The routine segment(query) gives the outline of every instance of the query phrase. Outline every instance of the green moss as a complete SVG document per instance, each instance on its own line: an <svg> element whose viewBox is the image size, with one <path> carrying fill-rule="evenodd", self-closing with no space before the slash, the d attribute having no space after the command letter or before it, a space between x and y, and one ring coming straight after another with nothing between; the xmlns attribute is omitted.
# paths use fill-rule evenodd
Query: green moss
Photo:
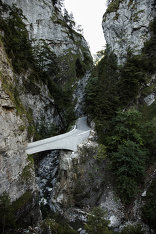
<svg viewBox="0 0 156 234"><path fill-rule="evenodd" d="M129 8L135 1L136 0L129 0L128 7Z"/></svg>
<svg viewBox="0 0 156 234"><path fill-rule="evenodd" d="M52 22L54 22L61 25L63 27L68 28L69 27L67 23L63 20L62 20L57 17L56 17L54 21ZM52 21L54 18L53 16Z"/></svg>
<svg viewBox="0 0 156 234"><path fill-rule="evenodd" d="M119 8L120 3L121 3L125 0L115 0L113 1L109 4L103 17L104 22L105 21L108 14L110 14L112 12L116 12Z"/></svg>
<svg viewBox="0 0 156 234"><path fill-rule="evenodd" d="M150 226L150 228L154 229L155 232L156 230L156 221L155 223L156 217L156 211L155 213L156 207L156 178L154 178L152 183L148 189L147 194L147 195L144 199L144 205L142 209L142 216L143 220L146 224Z"/></svg>
<svg viewBox="0 0 156 234"><path fill-rule="evenodd" d="M24 226L23 221L19 223L19 218L20 220L19 213L20 215L22 210L22 213L24 209L27 204L31 202L32 198L32 195L30 191L26 191L20 198L15 201L11 203L10 200L10 199L7 193L5 193L1 196L0 197L0 233L4 234L5 233L16 233L16 228Z"/></svg>
<svg viewBox="0 0 156 234"><path fill-rule="evenodd" d="M22 118L23 120L23 115L27 114L26 113L24 108L19 98L17 89L15 88L13 84L6 79L6 77L5 77L2 82L2 86L5 91L9 96L11 100L14 104L16 108L16 112L18 116L19 114Z"/></svg>
<svg viewBox="0 0 156 234"><path fill-rule="evenodd" d="M26 111L19 97L19 95L18 91L16 87L14 87L14 89L12 91L14 95L14 101L16 106L17 114L18 116L19 114L22 119L24 117L22 116L26 114Z"/></svg>
<svg viewBox="0 0 156 234"><path fill-rule="evenodd" d="M10 199L7 193L3 193L0 197L0 233L4 234L7 233L8 229L11 229L15 227L15 214L13 208L11 204Z"/></svg>
<svg viewBox="0 0 156 234"><path fill-rule="evenodd" d="M118 20L119 14L120 13L116 13L116 14L113 19L114 20Z"/></svg>
<svg viewBox="0 0 156 234"><path fill-rule="evenodd" d="M29 154L28 156L28 160L31 165L34 166L34 160L33 156Z"/></svg>
<svg viewBox="0 0 156 234"><path fill-rule="evenodd" d="M26 112L26 118L27 116L28 124L29 124L27 128L28 132L28 137L29 139L34 135L36 131L33 119L33 113L31 108L29 108Z"/></svg>
<svg viewBox="0 0 156 234"><path fill-rule="evenodd" d="M140 20L139 14L141 13L144 13L144 10L141 10L137 12L133 14L132 13L131 20L134 20L132 21L136 22Z"/></svg>
<svg viewBox="0 0 156 234"><path fill-rule="evenodd" d="M15 212L25 206L32 198L32 193L29 191L26 192L18 199L12 203L12 207L14 211Z"/></svg>
<svg viewBox="0 0 156 234"><path fill-rule="evenodd" d="M98 207L95 207L89 215L88 213L88 219L86 224L85 225L85 229L87 232L88 233L93 234L91 233L109 234L113 234L112 230L109 227L109 225L110 221L106 219L106 215L107 215L106 211L102 211L104 210Z"/></svg>
<svg viewBox="0 0 156 234"><path fill-rule="evenodd" d="M142 234L146 233L142 230L142 226L139 224L135 225L129 225L123 228L121 232L119 233L124 234Z"/></svg>
<svg viewBox="0 0 156 234"><path fill-rule="evenodd" d="M90 56L89 56L87 52L88 52L86 48L81 45L81 40L76 40L75 43L77 46L80 49L84 56L84 58L82 58L82 56L78 54L74 54L72 53L72 49L69 49L67 50L65 55L59 57L59 63L60 71L57 75L57 79L60 80L62 77L65 82L66 80L66 86L75 84L76 79L78 82L78 79L82 78L86 71L91 69L92 64L92 60Z"/></svg>
<svg viewBox="0 0 156 234"><path fill-rule="evenodd" d="M2 86L4 90L9 96L13 104L15 105L16 109L16 114L20 116L23 120L24 122L26 121L25 116L27 119L29 124L28 127L28 138L29 138L34 134L35 130L34 124L33 121L32 110L29 108L28 112L27 109L26 111L20 99L19 98L19 94L15 86L9 81L7 77L6 77L0 73L0 78L2 82ZM24 131L27 125L27 123L24 124L26 125L21 125L19 128L19 129L21 132Z"/></svg>
<svg viewBox="0 0 156 234"><path fill-rule="evenodd" d="M99 161L103 160L102 161L106 159L107 157L107 150L105 149L107 149L105 145L100 144L98 148L98 152L97 153L94 157L94 159L101 160Z"/></svg>
<svg viewBox="0 0 156 234"><path fill-rule="evenodd" d="M70 48L69 50L67 50L65 55L59 57L59 62L60 72L57 77L57 79L60 79L62 76L66 81L66 83L73 83L76 79L76 75L75 64L77 57L77 55L73 54L72 53Z"/></svg>
<svg viewBox="0 0 156 234"><path fill-rule="evenodd" d="M62 234L66 233L71 234L77 234L78 232L74 230L66 223L61 222L59 223L54 220L55 219L45 218L47 219L43 220L41 227L45 234L46 233L48 232L46 231L50 229L52 232L53 233L57 233Z"/></svg>
<svg viewBox="0 0 156 234"><path fill-rule="evenodd" d="M12 84L7 80L7 77L4 77L2 73L0 73L0 78L2 82L2 87L4 90L9 96L12 102L15 104L15 99L13 94L14 88Z"/></svg>
<svg viewBox="0 0 156 234"><path fill-rule="evenodd" d="M32 65L34 61L33 59L31 43L30 43L27 30L26 29L26 25L23 23L24 17L21 9L19 9L14 5L11 7L1 2L0 7L0 12L2 12L6 11L8 15L9 15L7 19L3 18L0 13L0 30L4 32L4 37L2 37L3 42L8 56L11 60L14 70L18 73L25 71Z"/></svg>
<svg viewBox="0 0 156 234"><path fill-rule="evenodd" d="M28 161L31 162L26 166L25 167L22 172L21 177L23 181L27 181L32 178L32 172L33 168L32 161Z"/></svg>
<svg viewBox="0 0 156 234"><path fill-rule="evenodd" d="M24 125L20 125L19 127L19 131L24 132L24 131L26 128L26 126Z"/></svg>

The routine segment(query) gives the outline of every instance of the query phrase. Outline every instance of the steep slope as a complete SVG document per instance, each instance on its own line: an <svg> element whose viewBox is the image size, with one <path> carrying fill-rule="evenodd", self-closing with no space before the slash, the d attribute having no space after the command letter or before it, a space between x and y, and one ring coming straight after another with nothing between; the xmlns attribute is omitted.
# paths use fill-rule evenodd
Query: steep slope
<svg viewBox="0 0 156 234"><path fill-rule="evenodd" d="M61 55L70 48L73 54L77 53L81 53L83 57L83 52L82 48L77 46L77 43L86 49L86 53L90 55L87 44L83 37L79 34L75 32L68 26L63 17L61 11L61 7L58 0L58 4L54 3L50 0L44 1L38 0L32 1L28 0L27 2L18 0L5 0L4 2L10 5L15 4L18 8L22 9L23 13L26 18L25 22L31 39L39 40L41 39L47 41L49 46L52 48L57 55Z"/></svg>
<svg viewBox="0 0 156 234"><path fill-rule="evenodd" d="M121 103L123 99L127 99L124 104L130 105L134 105L147 104L149 107L151 104L155 105L156 87L156 75L155 70L156 62L155 52L156 48L155 44L156 42L155 38L156 33L155 29L156 21L156 4L155 0L136 1L116 0L108 1L108 7L103 17L103 21L102 23L104 35L106 39L107 44L111 52L116 56L118 65L122 65L118 69L120 73L116 76L121 80L117 83L122 87L118 89L119 94ZM133 89L137 89L134 92Z"/></svg>
<svg viewBox="0 0 156 234"><path fill-rule="evenodd" d="M11 6L14 4L23 11L23 15L26 17L25 22L29 35L30 39L32 39L34 43L37 43L45 41L50 49L55 53L57 57L59 57L61 69L59 77L63 84L65 81L65 76L69 76L68 79L72 79L72 77L75 77L75 72L73 66L75 66L76 59L79 58L80 65L84 66L83 69L89 65L90 67L91 61L91 55L86 42L82 35L76 32L73 27L70 26L68 21L62 15L59 3L54 3L50 0L46 1L47 2L38 0L23 2L19 0L3 1Z"/></svg>
<svg viewBox="0 0 156 234"><path fill-rule="evenodd" d="M135 69L135 64L139 66L138 72L143 72L142 76L146 80L138 85L140 86L137 96L138 98L142 97L147 104L147 105L151 105L155 100L155 62L155 58L154 54L155 48L155 21L153 22L156 16L156 4L155 0L136 1L114 0L109 2L108 7L103 17L103 21L102 23L104 35L106 39L107 44L113 52L117 57L117 62L120 66L127 62L127 65L125 65L125 71L127 66L128 70L133 69L132 73ZM128 67L129 62L134 64L134 66ZM140 57L132 57L136 55L140 55Z"/></svg>
<svg viewBox="0 0 156 234"><path fill-rule="evenodd" d="M28 138L28 134L27 130L28 122L26 116L26 112L21 116L17 114L17 104L14 98L15 84L15 76L4 49L2 42L0 40L0 130L1 134L0 139L0 198L4 194L4 199L8 199L12 202L17 201L13 203L14 207L14 218L19 220L20 223L23 217L23 225L31 219L35 222L39 220L40 218L39 208L37 202L37 188L35 179L34 166L25 151L25 146L26 148ZM6 213L6 222L8 222L9 227L9 217ZM17 211L16 207L19 207L20 211L17 216ZM34 213L38 214L38 218L35 218ZM23 208L27 202L27 208ZM25 213L27 214L27 218L24 218ZM3 212L2 210L1 216L3 217ZM3 210L2 204L1 209ZM7 205L9 206L9 202Z"/></svg>
<svg viewBox="0 0 156 234"><path fill-rule="evenodd" d="M148 194L148 189L155 176L155 144L156 140L155 129L155 56L154 50L155 46L155 24L149 24L155 18L154 1L139 1L115 0L109 1L108 9L104 16L103 26L109 48L105 51L104 56L90 76L92 61L88 47L83 37L75 31L64 18L61 13L60 1L40 0L29 1L13 0L2 0L9 5L0 4L2 8L0 18L0 72L0 128L1 132L0 153L0 183L1 187L0 194L2 216L1 220L1 230L5 228L5 214L7 214L8 228L10 211L6 209L4 214L5 205L10 197L13 207L13 211L17 211L16 222L21 219L28 225L34 225L40 218L36 193L37 189L34 171L33 159L25 154L25 147L27 142L36 138L47 137L60 132L66 131L69 126L75 120L74 109L80 117L85 111L83 104L84 90L87 80L86 97L86 105L88 113L95 122L97 134L93 131L89 139L79 146L78 152L73 153L61 152L60 156L55 152L51 152L42 160L37 165L40 171L38 172L41 197L41 202L45 203L43 210L44 216L51 216L51 211L46 210L47 201L44 197L50 202L49 206L52 210L57 211L70 221L86 222L87 214L94 206L100 206L107 211L107 219L111 220L111 225L118 232L129 219L133 223L144 220L149 226L154 223L148 215L154 205L154 190ZM56 232L62 232L54 220L47 219L44 224L43 233ZM144 99L153 94L149 107L145 106ZM148 199L143 216L140 208ZM28 221L24 217L24 213L27 213ZM14 2L23 12L14 6ZM150 227L145 227L150 233ZM33 48L29 39L32 39ZM144 45L147 39L148 43ZM108 233L112 231L107 229Z"/></svg>
<svg viewBox="0 0 156 234"><path fill-rule="evenodd" d="M124 206L123 213L124 220L124 226L127 220L134 224L138 222L143 226L147 233L155 232L155 226L153 222L155 218L154 209L155 204L153 198L155 195L155 175L156 131L155 127L156 125L156 104L155 100L156 90L156 36L155 1L139 1L113 0L108 2L108 7L103 18L103 28L107 44L106 49L103 53L103 57L94 69L88 82L86 90L86 108L89 115L95 123L98 136L98 141L101 145L99 148L101 159L101 163L106 164L106 159L109 161L111 170L113 190ZM127 231L132 229L134 234L137 227L127 227ZM119 220L116 224L119 229L123 228ZM114 211L112 219L120 218L119 214L116 216ZM106 204L102 207L107 210Z"/></svg>
<svg viewBox="0 0 156 234"><path fill-rule="evenodd" d="M61 13L59 2L54 4L52 1L37 1L39 0L25 2L12 0L14 1L3 1L11 6L15 3L23 12L23 18L31 40L32 40L34 46L33 51L38 67L38 72L44 71L42 75L38 78L35 70L31 71L29 67L23 77L21 74L20 76L17 87L20 97L27 111L32 111L33 119L40 132L44 132L46 127L49 131L56 126L60 128L60 130L65 130L74 118L74 104L77 100L72 100L72 95L80 78L84 75L86 71L90 69L92 64L92 58L86 42L82 35L78 33L66 22ZM72 113L70 118L68 112ZM10 17L8 11L7 15Z"/></svg>
<svg viewBox="0 0 156 234"><path fill-rule="evenodd" d="M37 195L38 189L36 183L33 160L31 156L26 155L25 150L26 144L35 138L47 137L57 133L66 131L73 120L75 120L74 111L76 100L73 100L73 94L79 81L92 66L92 59L86 42L82 35L78 34L64 19L61 13L59 2L54 7L52 1L44 1L36 0L34 1L0 1L0 100L0 128L1 132L0 153L0 204L1 208L0 230L2 231L13 226L11 218L12 212L15 216L15 223L21 225L35 225L37 221L41 218L40 211L38 207ZM8 201L8 208L3 213L3 208ZM9 199L13 205L9 205ZM26 217L22 216L26 213ZM19 220L23 220L23 224ZM16 6L11 4L16 3ZM19 9L23 9L23 12Z"/></svg>
<svg viewBox="0 0 156 234"><path fill-rule="evenodd" d="M141 53L141 49L144 47L144 43L150 38L149 26L151 22L156 15L155 10L154 0L144 0L142 1L138 0L134 1L124 0L112 0L109 4L105 14L104 15L102 24L105 38L107 43L117 56L119 65L125 61L128 51L131 50L135 54Z"/></svg>

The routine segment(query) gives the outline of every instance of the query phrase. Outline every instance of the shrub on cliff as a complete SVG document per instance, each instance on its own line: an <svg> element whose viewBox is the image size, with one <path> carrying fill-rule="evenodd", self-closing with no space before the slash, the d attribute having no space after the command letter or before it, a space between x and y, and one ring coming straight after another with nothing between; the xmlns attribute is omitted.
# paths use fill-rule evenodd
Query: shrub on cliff
<svg viewBox="0 0 156 234"><path fill-rule="evenodd" d="M142 208L142 215L143 221L153 229L156 230L156 211L155 213L156 207L156 178L155 178L149 188L147 192L147 195L144 200L145 203L143 207Z"/></svg>
<svg viewBox="0 0 156 234"><path fill-rule="evenodd" d="M114 173L116 180L116 189L123 202L126 204L131 202L138 190L139 186L142 182L146 167L155 160L154 156L156 151L155 144L156 140L155 119L155 104L150 107L144 107L140 108L146 118L136 110L129 108L133 106L141 107L139 105L143 100L144 97L152 93L155 86L155 81L152 81L152 85L148 85L155 71L156 59L155 53L156 42L155 31L156 19L150 24L151 36L150 40L145 43L142 53L138 55L134 55L130 49L128 49L126 62L121 66L117 66L115 56L107 46L104 56L95 68L89 81L86 90L86 108L88 113L95 121L99 142L105 145L108 151L108 155L112 165L112 172ZM145 114L145 109L148 114L151 108L153 119ZM113 1L110 5L112 6L120 1ZM131 167L135 169L130 170Z"/></svg>
<svg viewBox="0 0 156 234"><path fill-rule="evenodd" d="M138 224L136 225L132 226L134 225L129 225L123 228L121 232L119 233L124 234L142 234L146 233L142 230L142 226Z"/></svg>
<svg viewBox="0 0 156 234"><path fill-rule="evenodd" d="M109 119L115 112L119 104L118 103L118 96L116 87L118 82L117 65L116 56L111 52L110 51L108 47L107 48L105 52L104 57L98 64L95 68L89 81L86 88L86 107L87 111L94 119L103 121L105 119Z"/></svg>
<svg viewBox="0 0 156 234"><path fill-rule="evenodd" d="M15 225L15 218L9 197L6 193L5 193L0 196L0 233L5 234L9 228L13 228Z"/></svg>
<svg viewBox="0 0 156 234"><path fill-rule="evenodd" d="M38 91L34 86L33 82L37 83L42 81L45 85L46 84L49 90L49 94L54 100L54 104L60 118L62 122L62 130L66 131L69 125L75 119L74 112L74 105L72 99L72 90L71 86L66 88L64 84L60 88L60 84L57 83L57 79L54 79L59 71L58 59L54 52L50 48L48 44L42 39L39 44L32 47L31 42L29 39L28 32L25 24L22 20L26 20L21 10L14 5L11 7L0 0L0 29L5 35L1 37L6 51L16 73L26 72L27 70L31 71L29 78L30 82L27 82L28 85L24 87L30 92L36 92L38 95ZM4 11L8 14L7 18L3 17ZM19 99L18 94L17 97L16 99Z"/></svg>
<svg viewBox="0 0 156 234"><path fill-rule="evenodd" d="M111 129L109 135L110 136L106 136L105 140L107 147L111 165L112 171L115 177L116 182L115 185L118 196L119 196L124 204L130 203L137 193L139 185L143 180L144 175L147 161L149 156L149 152L146 146L146 142L143 133L143 129L146 128L146 124L141 121L142 117L141 113L136 110L132 108L127 111L123 111L117 112L117 116L112 119L111 124Z"/></svg>
<svg viewBox="0 0 156 234"><path fill-rule="evenodd" d="M111 160L111 166L113 173L115 177L116 185L115 185L118 196L119 196L124 204L129 204L135 197L138 191L138 187L141 182L145 173L145 160L147 156L147 154L146 150L141 148L139 145L132 141L127 141L120 145L118 145L117 151L110 154Z"/></svg>
<svg viewBox="0 0 156 234"><path fill-rule="evenodd" d="M9 16L9 17L5 19L1 15L0 18L0 30L4 32L3 43L4 41L5 48L9 58L11 59L14 70L19 73L28 69L34 61L33 58L31 43L29 39L27 30L26 29L26 25L22 22L25 18L23 14L21 9L19 9L14 5L11 7L1 2L0 3L0 10L1 12L6 11Z"/></svg>
<svg viewBox="0 0 156 234"><path fill-rule="evenodd" d="M142 114L132 107L131 109L123 111L118 111L109 123L109 128L105 127L105 132L102 137L103 137L103 142L105 145L104 150L100 151L100 157L99 159L103 160L106 154L110 162L112 172L114 175L115 182L114 184L117 195L121 198L122 202L126 205L132 202L139 190L140 185L143 181L148 162L150 162L154 151L153 146L156 136L156 130L153 124L144 120Z"/></svg>
<svg viewBox="0 0 156 234"><path fill-rule="evenodd" d="M105 219L106 214L101 208L97 207L95 209L94 207L92 211L88 216L88 220L86 224L85 225L85 230L86 230L88 234L112 234L112 232L108 226L108 224L111 222Z"/></svg>
<svg viewBox="0 0 156 234"><path fill-rule="evenodd" d="M41 224L42 233L51 233L66 234L64 233L69 234L77 234L77 231L76 231L69 226L68 223L63 222L63 220L62 220L59 222L55 221L55 220L48 217L49 218L44 219Z"/></svg>

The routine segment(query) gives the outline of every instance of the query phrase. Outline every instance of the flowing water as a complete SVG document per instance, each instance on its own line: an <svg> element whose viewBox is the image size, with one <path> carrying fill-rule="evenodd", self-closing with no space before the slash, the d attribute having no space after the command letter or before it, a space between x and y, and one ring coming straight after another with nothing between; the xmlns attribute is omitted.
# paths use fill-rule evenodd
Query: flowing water
<svg viewBox="0 0 156 234"><path fill-rule="evenodd" d="M44 205L48 205L50 208L50 199L57 179L59 162L59 153L58 149L47 153L45 152L44 158L41 159L38 164L37 171L37 183L39 188L40 196L40 204Z"/></svg>

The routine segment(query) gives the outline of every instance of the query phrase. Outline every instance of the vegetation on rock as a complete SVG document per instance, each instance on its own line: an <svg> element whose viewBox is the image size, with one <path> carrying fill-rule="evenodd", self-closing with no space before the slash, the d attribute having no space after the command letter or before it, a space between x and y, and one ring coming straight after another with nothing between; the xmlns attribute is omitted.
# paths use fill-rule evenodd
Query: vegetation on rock
<svg viewBox="0 0 156 234"><path fill-rule="evenodd" d="M143 207L142 208L142 215L143 221L153 229L156 230L156 222L155 224L156 216L156 211L155 213L156 205L156 178L154 178L151 185L150 186L147 192L147 196L145 197L144 202L145 203Z"/></svg>
<svg viewBox="0 0 156 234"><path fill-rule="evenodd" d="M151 38L145 45L140 55L133 55L131 50L127 50L127 60L123 66L117 66L116 57L107 46L103 57L95 68L89 81L86 90L86 108L88 113L95 122L99 141L108 152L103 151L103 159L107 153L113 172L116 179L116 190L118 195L124 204L129 204L135 197L138 192L144 177L146 169L149 165L149 160L151 163L155 161L154 157L156 150L155 146L156 138L156 123L155 116L156 112L154 102L150 108L140 104L143 103L143 98L152 92L156 86L154 81L150 88L146 85L151 81L152 76L155 71L156 62L155 49L156 44L155 37L155 28L156 20L154 19L150 26L151 32ZM151 110L152 115L142 114L145 113L145 108L148 114L148 109ZM116 1L111 2L115 3Z"/></svg>
<svg viewBox="0 0 156 234"><path fill-rule="evenodd" d="M123 230L119 233L124 234L142 234L146 233L142 230L142 226L138 224L136 225L132 226L134 225L128 225L122 229Z"/></svg>
<svg viewBox="0 0 156 234"><path fill-rule="evenodd" d="M10 200L7 194L5 192L2 196L1 194L0 201L0 232L3 234L5 234L7 229L9 228L13 228L15 225L15 218L13 212L13 211Z"/></svg>
<svg viewBox="0 0 156 234"><path fill-rule="evenodd" d="M106 214L101 208L95 207L97 208L93 208L92 212L88 215L88 220L86 224L85 225L85 230L86 230L88 234L111 234L113 233L108 226L109 222L110 223L109 221L105 219Z"/></svg>
<svg viewBox="0 0 156 234"><path fill-rule="evenodd" d="M5 48L9 58L10 58L13 66L16 72L19 73L26 70L31 67L34 62L33 60L31 43L29 39L27 30L26 29L26 25L22 22L25 18L23 14L21 9L18 9L14 4L11 8L6 4L2 3L2 1L0 1L0 14L1 12L0 19L0 30L4 33L4 37L2 39L4 43ZM4 10L8 15L9 13L9 17L5 18L3 18Z"/></svg>
<svg viewBox="0 0 156 234"><path fill-rule="evenodd" d="M115 183L114 187L117 195L125 205L129 205L135 198L143 184L147 169L150 163L155 162L156 124L155 113L156 115L156 106L154 102L150 107L142 105L144 97L151 93L155 86L154 80L151 87L147 86L155 72L156 62L156 56L155 52L156 46L156 18L150 25L151 33L151 39L146 43L140 55L134 55L132 51L128 48L126 61L123 66L118 66L116 57L107 45L104 56L95 68L89 81L86 90L86 109L88 114L94 119L100 144L95 157L96 161L108 159L111 167ZM33 82L46 84L49 91L49 95L54 101L54 105L63 127L62 131L66 131L71 123L75 120L73 97L74 81L81 78L89 67L91 61L85 50L83 50L83 59L78 55L72 55L70 50L65 54L59 58L51 50L46 41L41 41L32 48L24 22L25 18L21 10L14 5L12 8L5 4L0 0L0 30L2 33L1 39L5 47L8 56L12 64L14 71L18 74L24 73L28 70L30 71L29 82L25 86L30 92L37 93L31 86ZM11 204L7 194L3 194L0 198L0 232L5 233L7 229L13 228L17 225L15 213L28 203L32 198L32 194L28 191L19 199ZM85 227L88 233L100 233L111 234L112 232L108 226L109 222L105 218L105 214L100 208L95 208L92 213L88 216L88 221ZM31 108L27 113L20 101L18 90L13 86L0 74L3 87L8 93L16 105L17 113L26 114L30 126L28 130L30 137L34 132L34 126ZM154 180L149 188L142 211L143 220L151 227L155 230L155 189L156 184ZM48 218L43 221L42 226L44 231L50 230L55 233L77 233L67 225L61 225L52 219ZM74 31L75 23L73 17L66 12L64 15L65 21L57 19L57 23L68 28L71 38L77 46L81 42L75 39L75 35L80 35ZM47 131L43 122L38 130L37 138L47 137L55 134L59 129L56 125L51 125ZM118 10L120 4L124 0L115 0L110 2L104 17L106 19L107 14ZM83 193L83 185L78 181L75 191L78 205L80 199L88 193ZM33 161L31 157L29 165L25 167L22 173L22 177L26 182L29 179ZM140 226L129 226L123 229L121 233L143 233ZM54 7L59 2L56 0L52 0ZM19 131L24 131L25 127L20 125ZM8 14L7 18L2 17L4 12ZM64 80L64 72L66 77L68 76L68 80ZM133 1L131 0L128 6L130 7ZM118 19L117 13L114 20ZM137 15L133 15L137 21ZM76 189L80 191L80 197Z"/></svg>
<svg viewBox="0 0 156 234"><path fill-rule="evenodd" d="M24 223L19 223L19 210L22 210L24 206L26 206L31 199L32 199L32 195L31 192L27 191L21 197L15 201L11 203L10 199L7 193L3 193L0 197L0 232L3 234L13 232L14 228L18 228L20 226L21 228L22 224L24 228Z"/></svg>
<svg viewBox="0 0 156 234"><path fill-rule="evenodd" d="M146 124L141 122L142 117L140 113L134 109L129 109L128 111L118 112L116 117L113 118L111 122L111 131L110 135L106 137L106 143L107 147L113 174L114 174L116 182L116 186L117 193L121 199L124 204L128 204L133 199L134 199L138 191L138 186L142 183L145 172L145 166L147 162L149 155L148 149L146 149L144 140L143 129L145 130Z"/></svg>
<svg viewBox="0 0 156 234"><path fill-rule="evenodd" d="M49 230L53 233L57 233L62 234L66 233L69 234L77 234L78 232L73 229L66 223L61 222L57 222L56 220L49 218L45 218L47 219L44 219L41 226L43 233L48 233L49 231Z"/></svg>
<svg viewBox="0 0 156 234"><path fill-rule="evenodd" d="M30 92L38 94L40 91L34 83L42 83L47 85L50 97L54 100L53 104L62 123L61 126L61 132L65 132L75 119L73 96L74 85L75 81L81 78L90 65L91 61L90 62L86 54L86 48L81 48L84 54L84 61L82 61L81 56L74 54L70 51L61 57L57 57L45 40L42 40L38 43L34 42L35 46L32 47L32 44L29 38L25 23L22 22L26 19L23 14L21 9L19 9L14 5L11 7L5 4L0 1L0 10L1 14L0 19L0 29L2 32L2 41L8 56L12 64L14 71L19 74L29 71L29 81L23 81L24 87ZM32 115L32 111L26 110L29 124L28 130L29 136L33 135L36 126L36 140L47 136L44 130L44 125L42 128L34 125ZM17 107L18 112L23 114L25 111L19 98L18 85L17 88L13 87L14 91L9 92L15 94L13 98ZM68 29L73 40L78 47L81 47L81 42L77 40L75 42L75 35L81 38L81 35L74 31L70 25L68 25L66 21L63 21ZM49 135L55 135L53 126L48 129ZM7 18L3 17L4 12L8 14ZM15 87L18 82L15 78ZM52 3L56 4L57 0ZM58 128L54 129L58 131ZM8 81L4 82L4 84Z"/></svg>
<svg viewBox="0 0 156 234"><path fill-rule="evenodd" d="M116 12L119 8L120 3L121 3L125 0L114 0L112 1L108 4L108 5L107 9L103 17L104 22L105 21L108 14L110 14L112 12Z"/></svg>

